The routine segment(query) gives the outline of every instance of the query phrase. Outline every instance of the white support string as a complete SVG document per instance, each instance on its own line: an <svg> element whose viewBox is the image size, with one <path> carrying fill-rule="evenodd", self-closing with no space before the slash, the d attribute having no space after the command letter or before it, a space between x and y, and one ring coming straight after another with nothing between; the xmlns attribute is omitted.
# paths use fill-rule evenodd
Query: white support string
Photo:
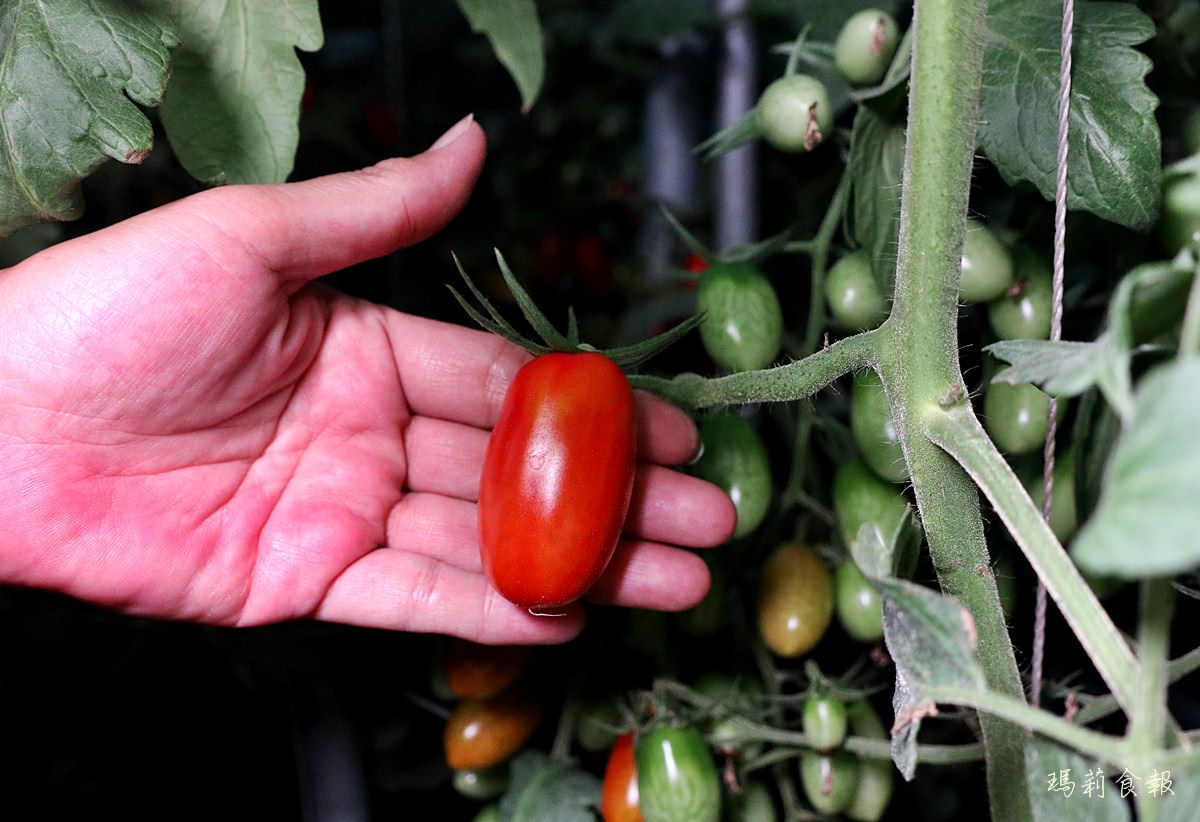
<svg viewBox="0 0 1200 822"><path fill-rule="evenodd" d="M1051 326L1050 339L1056 341L1061 339L1065 258L1066 213L1072 54L1074 15L1074 0L1063 0L1062 27L1061 31L1055 200ZM1040 578L1037 585L1030 701L1035 707L1040 703L1043 675L1047 603L1047 591ZM1045 522L1051 522L1057 424L1057 399L1050 397L1048 405L1048 425L1044 450L1042 514Z"/></svg>

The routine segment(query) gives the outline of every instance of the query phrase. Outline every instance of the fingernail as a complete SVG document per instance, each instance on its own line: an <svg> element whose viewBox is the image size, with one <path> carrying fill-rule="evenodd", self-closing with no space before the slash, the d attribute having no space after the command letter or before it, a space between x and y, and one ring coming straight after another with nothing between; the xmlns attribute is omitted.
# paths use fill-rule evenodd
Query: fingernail
<svg viewBox="0 0 1200 822"><path fill-rule="evenodd" d="M445 147L449 145L459 138L470 126L474 121L473 113L467 115L451 127L431 146L430 150L437 150Z"/></svg>

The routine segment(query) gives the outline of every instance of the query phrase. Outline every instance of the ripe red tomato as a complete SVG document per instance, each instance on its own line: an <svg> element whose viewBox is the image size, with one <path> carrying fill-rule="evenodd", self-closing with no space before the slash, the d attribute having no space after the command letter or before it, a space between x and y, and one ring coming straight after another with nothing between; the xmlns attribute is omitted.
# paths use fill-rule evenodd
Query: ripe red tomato
<svg viewBox="0 0 1200 822"><path fill-rule="evenodd" d="M483 566L494 587L511 602L535 611L564 605L582 596L603 572L616 546L629 507L636 463L636 428L634 398L628 380L612 361L597 353L551 353L532 360L518 372L508 392L486 452L478 505Z"/></svg>
<svg viewBox="0 0 1200 822"><path fill-rule="evenodd" d="M601 804L601 814L604 822L644 822L640 809L636 765L634 753L633 733L626 733L617 738L609 756L604 776Z"/></svg>

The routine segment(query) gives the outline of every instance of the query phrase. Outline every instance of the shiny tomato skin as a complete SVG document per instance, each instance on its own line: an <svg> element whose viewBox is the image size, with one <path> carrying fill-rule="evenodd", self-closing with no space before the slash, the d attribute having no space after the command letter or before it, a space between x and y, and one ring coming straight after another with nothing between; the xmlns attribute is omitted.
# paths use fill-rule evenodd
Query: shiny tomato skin
<svg viewBox="0 0 1200 822"><path fill-rule="evenodd" d="M506 689L518 679L527 667L534 653L533 646L494 646L475 643L460 639L451 640L444 661L444 676L451 692L458 698L484 698L492 696Z"/></svg>
<svg viewBox="0 0 1200 822"><path fill-rule="evenodd" d="M633 733L625 733L617 738L608 759L603 781L601 800L601 813L603 822L644 822L640 809Z"/></svg>
<svg viewBox="0 0 1200 822"><path fill-rule="evenodd" d="M543 715L543 704L534 696L523 689L513 689L487 699L471 699L460 702L449 716L444 732L444 748L447 765L456 770L478 770L490 768L505 761L522 748L539 724Z"/></svg>
<svg viewBox="0 0 1200 822"><path fill-rule="evenodd" d="M616 546L629 507L636 464L636 425L634 399L628 380L612 361L598 353L551 353L536 358L520 369L509 389L487 447L479 495L481 554L485 572L497 590L513 603L535 611L561 606L581 597L603 572Z"/></svg>

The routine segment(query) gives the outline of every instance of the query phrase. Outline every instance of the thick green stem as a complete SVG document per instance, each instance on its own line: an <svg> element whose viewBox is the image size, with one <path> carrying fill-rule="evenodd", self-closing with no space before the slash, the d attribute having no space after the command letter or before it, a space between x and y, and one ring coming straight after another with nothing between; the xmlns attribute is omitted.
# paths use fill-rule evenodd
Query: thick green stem
<svg viewBox="0 0 1200 822"><path fill-rule="evenodd" d="M802 399L813 395L841 376L854 370L873 365L877 357L878 332L872 331L842 339L825 349L795 362L765 370L741 372L718 378L705 378L689 372L669 379L640 375L630 376L633 387L651 391L682 407L692 408L758 402L781 402Z"/></svg>
<svg viewBox="0 0 1200 822"><path fill-rule="evenodd" d="M1139 673L1138 662L1110 618L1059 543L1015 474L987 436L965 401L945 410L939 410L928 418L928 437L963 466L986 495L1056 603L1120 705L1127 710L1132 706Z"/></svg>
<svg viewBox="0 0 1200 822"><path fill-rule="evenodd" d="M1168 719L1166 692L1170 626L1174 602L1174 593L1169 579L1149 579L1141 582L1138 636L1138 657L1141 664L1141 671L1131 717L1129 740L1136 756L1150 758L1164 737ZM1158 818L1158 801L1143 791L1138 797L1139 820L1152 822Z"/></svg>
<svg viewBox="0 0 1200 822"><path fill-rule="evenodd" d="M986 0L916 0L914 20L914 48L893 314L880 330L889 334L888 344L880 346L879 369L900 436L935 568L943 590L959 599L973 616L979 639L979 657L990 690L1020 702L1023 690L987 553L977 492L964 472L925 436L925 417L941 411L939 403L965 392L957 357L958 280L972 166L981 75ZM1025 730L993 713L980 716L987 753L988 789L994 819L1030 820L1024 763Z"/></svg>

